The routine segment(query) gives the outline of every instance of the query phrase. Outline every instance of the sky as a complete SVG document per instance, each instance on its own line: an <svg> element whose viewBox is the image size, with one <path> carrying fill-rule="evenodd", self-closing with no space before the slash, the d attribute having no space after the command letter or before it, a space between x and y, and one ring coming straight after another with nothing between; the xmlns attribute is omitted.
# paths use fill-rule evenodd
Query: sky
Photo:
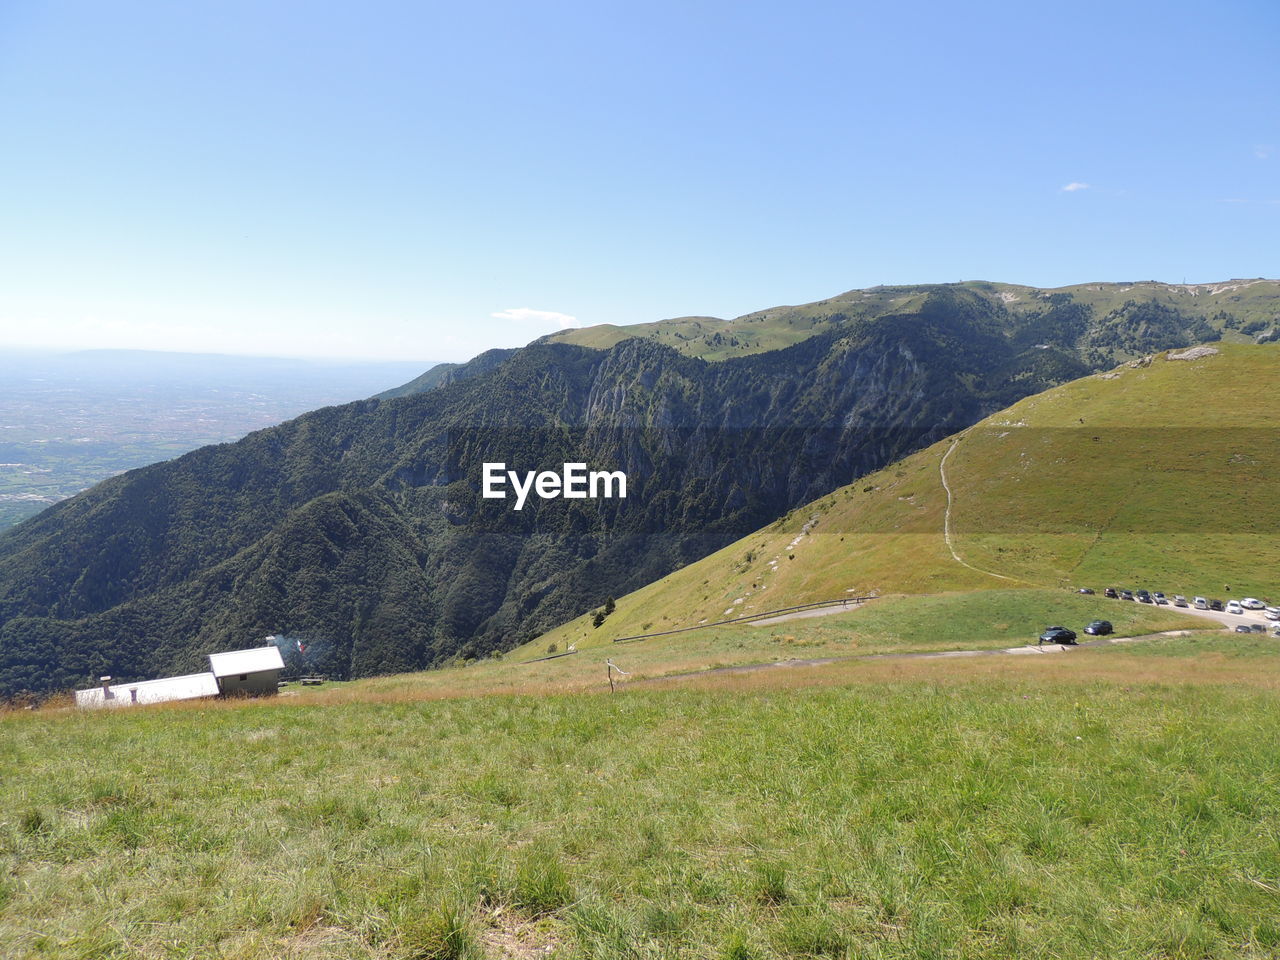
<svg viewBox="0 0 1280 960"><path fill-rule="evenodd" d="M0 346L118 347L295 356L455 361L571 326L636 323L683 315L731 316L875 285L986 279L1045 286L1144 279L1196 282L1280 274L1280 5L1271 0L1200 2L810 2L482 3L388 2L0 0Z"/></svg>

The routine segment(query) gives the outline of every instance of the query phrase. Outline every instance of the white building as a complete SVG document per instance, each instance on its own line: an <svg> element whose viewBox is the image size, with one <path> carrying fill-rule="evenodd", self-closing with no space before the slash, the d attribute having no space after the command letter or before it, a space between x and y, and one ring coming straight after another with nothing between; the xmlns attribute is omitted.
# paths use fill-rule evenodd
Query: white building
<svg viewBox="0 0 1280 960"><path fill-rule="evenodd" d="M214 674L207 672L177 677L112 685L109 677L104 677L100 686L74 692L76 707L113 707L155 703L216 696L220 693Z"/></svg>
<svg viewBox="0 0 1280 960"><path fill-rule="evenodd" d="M275 644L251 649L212 654L208 655L212 673L222 694L260 694L276 692L280 674L285 666L279 649Z"/></svg>
<svg viewBox="0 0 1280 960"><path fill-rule="evenodd" d="M284 665L280 650L274 645L244 650L209 654L210 671L191 675L130 683L111 684L111 677L103 677L99 686L74 692L76 707L93 708L138 705L216 696L241 694L258 695L275 693Z"/></svg>

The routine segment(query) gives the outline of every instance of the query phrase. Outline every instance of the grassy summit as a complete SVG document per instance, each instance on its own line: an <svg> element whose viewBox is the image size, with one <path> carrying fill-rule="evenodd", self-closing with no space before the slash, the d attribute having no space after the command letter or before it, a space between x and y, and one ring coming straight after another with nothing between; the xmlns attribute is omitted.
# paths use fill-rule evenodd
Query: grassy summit
<svg viewBox="0 0 1280 960"><path fill-rule="evenodd" d="M1206 332L1215 330L1227 342L1250 342L1256 335L1274 329L1280 316L1280 280L1252 279L1206 284L1169 284L1154 281L1080 284L1061 288L1043 289L1014 284L976 281L958 284L883 286L855 290L808 304L779 306L727 320L710 317L684 317L625 326L604 324L562 331L545 339L604 350L631 336L652 339L687 355L713 361L779 349L828 331L889 315L906 315L919 311L933 291L946 290L972 298L973 305L1025 333L1028 346L1043 338L1055 346L1124 346L1109 335L1109 329L1136 318L1140 327L1154 327L1179 318L1203 318Z"/></svg>

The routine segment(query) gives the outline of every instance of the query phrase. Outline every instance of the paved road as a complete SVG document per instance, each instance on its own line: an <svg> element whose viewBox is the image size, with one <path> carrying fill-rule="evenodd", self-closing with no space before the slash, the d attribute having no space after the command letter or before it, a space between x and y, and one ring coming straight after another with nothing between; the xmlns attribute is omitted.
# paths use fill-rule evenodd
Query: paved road
<svg viewBox="0 0 1280 960"><path fill-rule="evenodd" d="M1165 609L1213 620L1229 628L1241 623L1263 623L1270 627L1272 622L1265 620L1261 611L1249 611L1243 616L1208 610L1200 610L1192 607L1180 608L1170 605ZM789 620L824 616L849 612L861 606L861 604L850 602L849 604L796 612L754 621L751 626L766 626L781 623ZM1115 601L1120 604L1137 601Z"/></svg>
<svg viewBox="0 0 1280 960"><path fill-rule="evenodd" d="M825 616L850 612L861 607L862 603L858 601L849 601L844 604L795 612L753 621L749 625L754 626L767 626L797 619Z"/></svg>

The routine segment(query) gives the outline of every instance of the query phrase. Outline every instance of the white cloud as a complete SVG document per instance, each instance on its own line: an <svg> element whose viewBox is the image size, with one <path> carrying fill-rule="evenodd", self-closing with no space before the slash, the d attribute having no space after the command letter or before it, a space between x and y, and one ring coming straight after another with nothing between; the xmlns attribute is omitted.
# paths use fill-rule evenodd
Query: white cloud
<svg viewBox="0 0 1280 960"><path fill-rule="evenodd" d="M1091 184L1080 182L1071 182L1060 188L1062 192L1074 192L1089 189Z"/></svg>
<svg viewBox="0 0 1280 960"><path fill-rule="evenodd" d="M529 322L544 325L551 323L557 324L560 329L567 329L577 325L577 317L558 312L521 307L522 308L508 308L491 314L492 318L522 322Z"/></svg>
<svg viewBox="0 0 1280 960"><path fill-rule="evenodd" d="M1276 149L1273 145L1256 145L1254 148L1254 154L1257 159L1264 160L1269 159Z"/></svg>

